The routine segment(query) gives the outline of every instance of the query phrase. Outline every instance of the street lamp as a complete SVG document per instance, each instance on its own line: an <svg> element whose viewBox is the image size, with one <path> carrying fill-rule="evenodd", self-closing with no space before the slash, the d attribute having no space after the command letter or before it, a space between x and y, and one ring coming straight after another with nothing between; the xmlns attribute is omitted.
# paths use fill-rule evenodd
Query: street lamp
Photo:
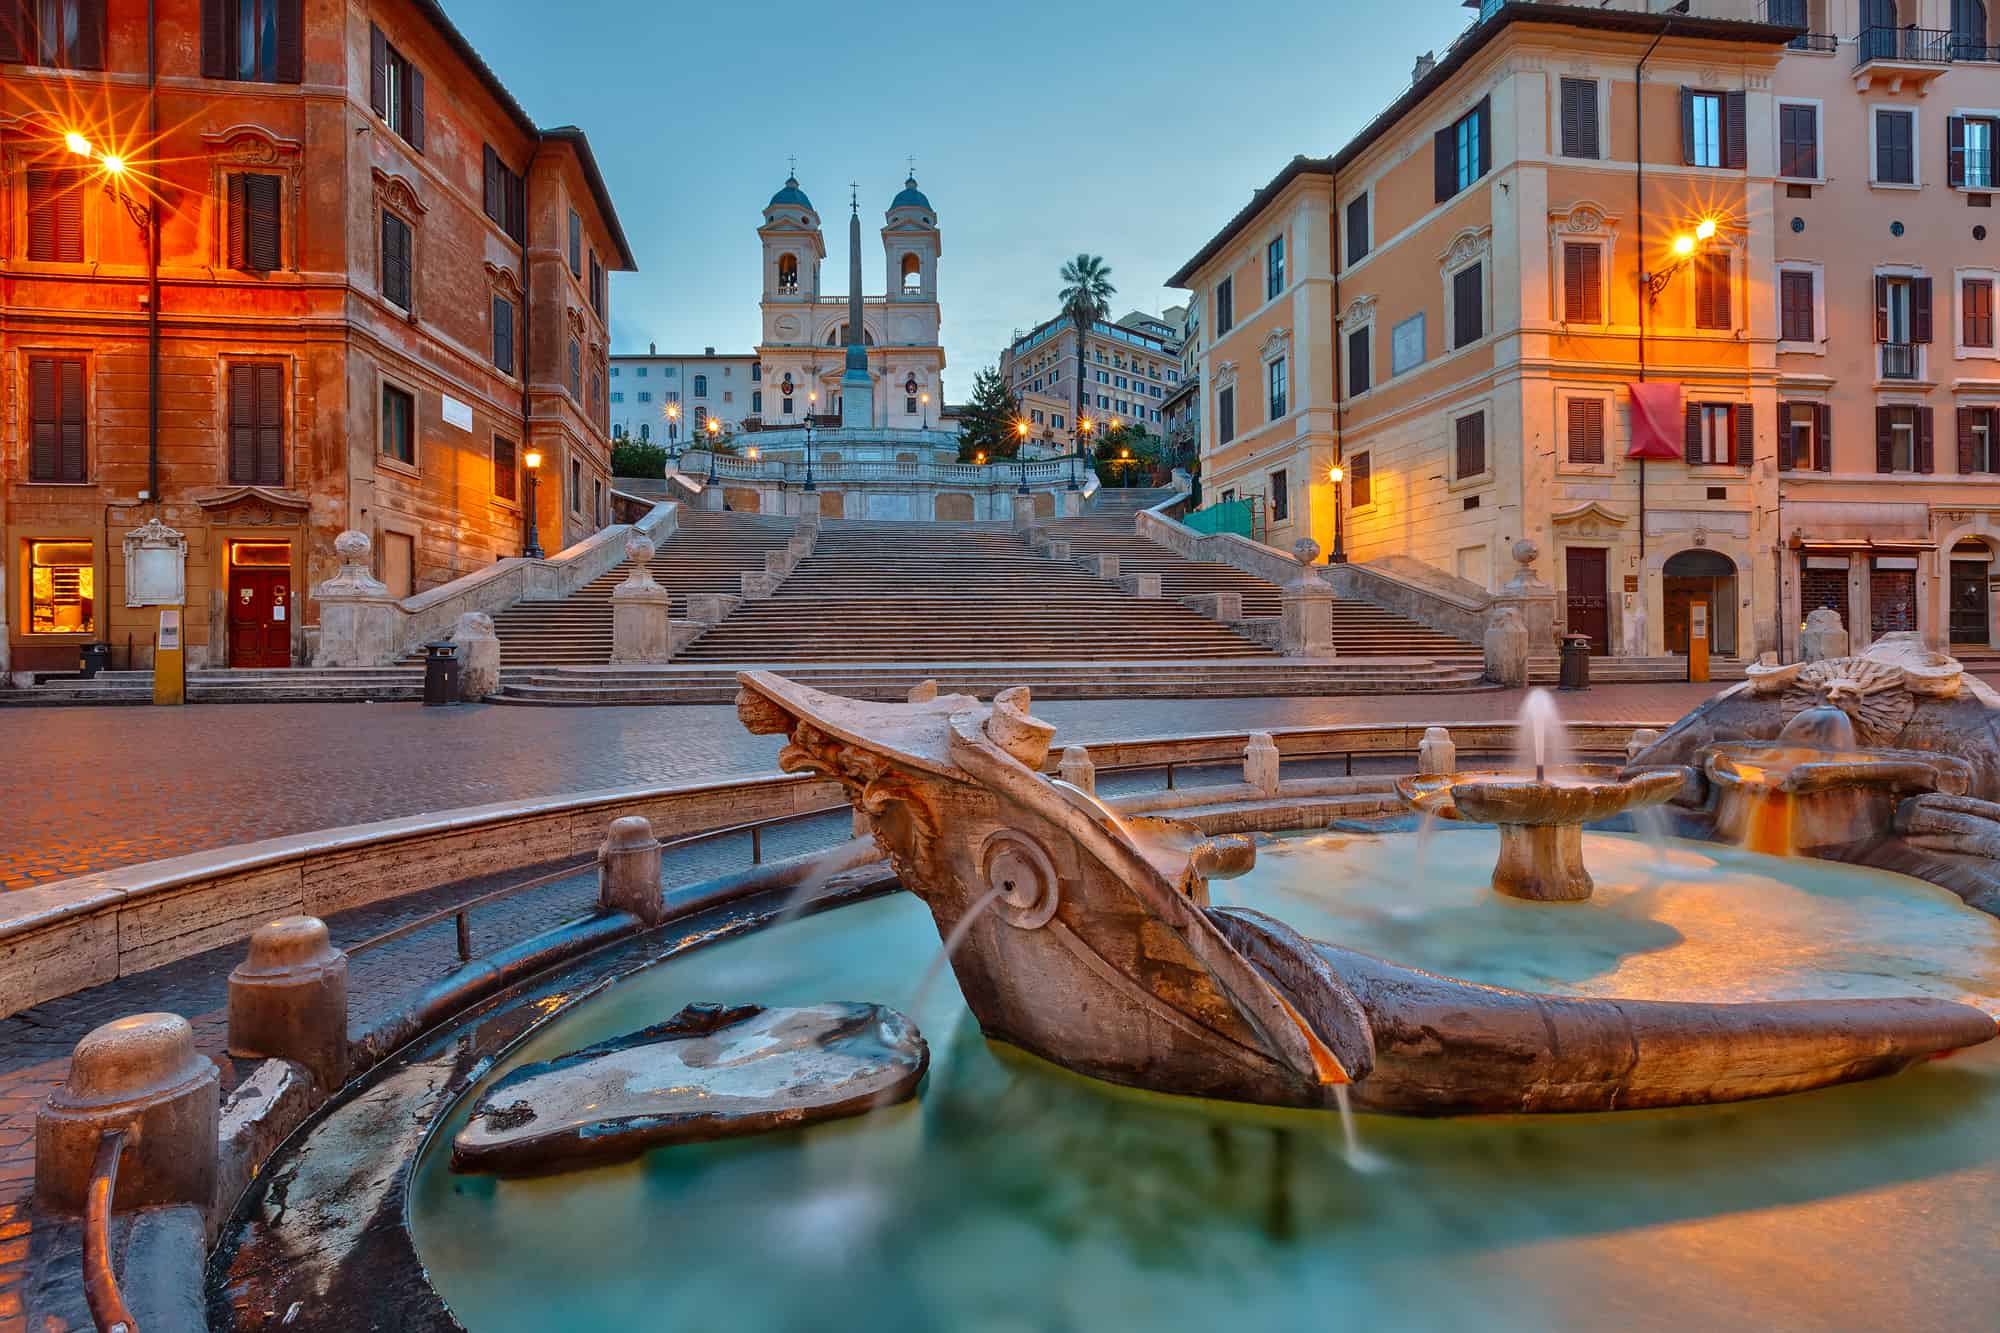
<svg viewBox="0 0 2000 1333"><path fill-rule="evenodd" d="M540 451L531 448L523 455L527 476L527 515L526 534L523 555L527 558L542 558L544 554L539 544L537 526L537 482L542 459Z"/></svg>
<svg viewBox="0 0 2000 1333"><path fill-rule="evenodd" d="M1017 493L1021 495L1030 495L1025 473L1026 459L1020 450L1025 447L1030 431L1029 423L1024 420L1018 420L1016 424L1017 442L1017 453L1016 457L1019 479Z"/></svg>
<svg viewBox="0 0 2000 1333"><path fill-rule="evenodd" d="M680 413L679 403L670 401L662 409L668 424L669 436L669 453L677 468L682 453L678 443L677 425Z"/></svg>
<svg viewBox="0 0 2000 1333"><path fill-rule="evenodd" d="M706 420L705 428L708 436L709 467L706 481L711 486L717 482L716 446L721 428L720 418L711 415Z"/></svg>
<svg viewBox="0 0 2000 1333"><path fill-rule="evenodd" d="M148 442L147 487L143 497L157 504L160 500L159 473L159 440L161 332L159 318L160 296L160 240L155 209L134 197L127 182L128 162L124 156L110 152L99 152L86 135L74 130L64 133L64 145L70 154L96 160L105 174L106 183L141 231L147 255L148 399ZM149 126L157 143L157 105L149 99ZM149 35L149 65L152 58Z"/></svg>
<svg viewBox="0 0 2000 1333"><path fill-rule="evenodd" d="M1071 473L1068 489L1074 491L1079 489L1078 468L1088 434L1092 427L1092 423L1087 417L1079 420L1076 433L1076 445L1071 454Z"/></svg>
<svg viewBox="0 0 2000 1333"><path fill-rule="evenodd" d="M813 472L813 445L814 411L816 407L816 392L808 392L809 408L805 422L805 441L806 475L804 490L810 492L816 491Z"/></svg>
<svg viewBox="0 0 2000 1333"><path fill-rule="evenodd" d="M928 431L928 411L929 393L927 391L920 393L919 398L922 409L922 421L924 430Z"/></svg>
<svg viewBox="0 0 2000 1333"><path fill-rule="evenodd" d="M1343 540L1342 499L1341 490L1345 470L1337 464L1330 468L1329 479L1333 487L1334 520L1334 538L1332 550L1328 557L1328 564L1347 564Z"/></svg>

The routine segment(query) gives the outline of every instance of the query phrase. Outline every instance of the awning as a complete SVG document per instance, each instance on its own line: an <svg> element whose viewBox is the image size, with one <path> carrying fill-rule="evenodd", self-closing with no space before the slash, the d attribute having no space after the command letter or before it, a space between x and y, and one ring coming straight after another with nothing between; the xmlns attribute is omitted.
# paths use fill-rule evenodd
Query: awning
<svg viewBox="0 0 2000 1333"><path fill-rule="evenodd" d="M1782 519L1791 546L1798 548L1861 550L1895 550L1932 549L1935 545L1928 505L1923 502L1871 501L1794 501L1783 504Z"/></svg>
<svg viewBox="0 0 2000 1333"><path fill-rule="evenodd" d="M1646 381L1630 383L1630 442L1627 457L1631 459L1680 460L1684 454L1683 439L1685 428L1682 406L1682 387L1678 382Z"/></svg>

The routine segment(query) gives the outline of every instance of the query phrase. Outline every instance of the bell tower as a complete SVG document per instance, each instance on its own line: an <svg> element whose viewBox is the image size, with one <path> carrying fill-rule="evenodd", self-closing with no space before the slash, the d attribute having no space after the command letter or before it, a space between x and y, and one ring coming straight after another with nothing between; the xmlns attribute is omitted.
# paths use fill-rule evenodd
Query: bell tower
<svg viewBox="0 0 2000 1333"><path fill-rule="evenodd" d="M826 252L819 216L794 175L790 177L765 207L759 233L763 256L763 300L767 313L767 337L769 309L775 305L808 305L818 297L819 271Z"/></svg>
<svg viewBox="0 0 2000 1333"><path fill-rule="evenodd" d="M886 296L891 305L910 303L937 304L937 262L941 252L941 239L934 210L912 174L889 206L881 234L885 252Z"/></svg>

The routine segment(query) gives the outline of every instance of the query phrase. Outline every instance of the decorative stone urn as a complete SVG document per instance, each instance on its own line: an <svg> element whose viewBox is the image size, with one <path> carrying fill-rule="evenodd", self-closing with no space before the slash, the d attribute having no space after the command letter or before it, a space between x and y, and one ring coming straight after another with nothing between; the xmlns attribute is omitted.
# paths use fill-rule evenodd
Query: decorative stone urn
<svg viewBox="0 0 2000 1333"><path fill-rule="evenodd" d="M654 578L649 566L655 552L654 542L635 530L626 540L626 553L633 566L630 575L612 592L613 618L613 650L610 662L615 665L659 664L670 661L674 652L670 615L671 595Z"/></svg>
<svg viewBox="0 0 2000 1333"><path fill-rule="evenodd" d="M400 646L400 634L405 615L399 599L370 570L371 540L366 533L351 529L338 534L333 547L343 563L334 576L318 585L313 591L320 610L320 632L314 665L321 667L381 666L394 660Z"/></svg>

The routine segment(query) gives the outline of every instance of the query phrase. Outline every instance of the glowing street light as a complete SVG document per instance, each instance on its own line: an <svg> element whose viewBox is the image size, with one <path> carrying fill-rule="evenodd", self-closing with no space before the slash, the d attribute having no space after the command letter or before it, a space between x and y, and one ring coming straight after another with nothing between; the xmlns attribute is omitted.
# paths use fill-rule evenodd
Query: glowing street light
<svg viewBox="0 0 2000 1333"><path fill-rule="evenodd" d="M538 477L542 461L541 451L531 448L525 452L523 459L527 473L527 522L523 555L527 558L542 558L544 554L538 542L536 502Z"/></svg>
<svg viewBox="0 0 2000 1333"><path fill-rule="evenodd" d="M1029 423L1024 419L1017 420L1015 428L1017 436L1017 453L1016 457L1019 479L1017 487L1017 494L1026 495L1030 493L1026 480L1026 457L1020 450L1024 448L1030 433Z"/></svg>
<svg viewBox="0 0 2000 1333"><path fill-rule="evenodd" d="M94 151L90 140L80 133L71 130L64 135L65 144L69 152L75 155L87 157L94 156Z"/></svg>
<svg viewBox="0 0 2000 1333"><path fill-rule="evenodd" d="M1717 224L1713 218L1704 218L1697 226L1695 233L1697 239L1705 241L1712 238L1716 234Z"/></svg>
<svg viewBox="0 0 2000 1333"><path fill-rule="evenodd" d="M1676 237L1673 243L1673 251L1677 256L1686 257L1693 253L1696 243L1695 237L1688 234L1683 234Z"/></svg>
<svg viewBox="0 0 2000 1333"><path fill-rule="evenodd" d="M1345 473L1342 466L1335 464L1329 470L1329 479L1333 487L1334 525L1334 537L1333 548L1328 558L1329 564L1343 564L1348 562L1343 543L1342 490Z"/></svg>

